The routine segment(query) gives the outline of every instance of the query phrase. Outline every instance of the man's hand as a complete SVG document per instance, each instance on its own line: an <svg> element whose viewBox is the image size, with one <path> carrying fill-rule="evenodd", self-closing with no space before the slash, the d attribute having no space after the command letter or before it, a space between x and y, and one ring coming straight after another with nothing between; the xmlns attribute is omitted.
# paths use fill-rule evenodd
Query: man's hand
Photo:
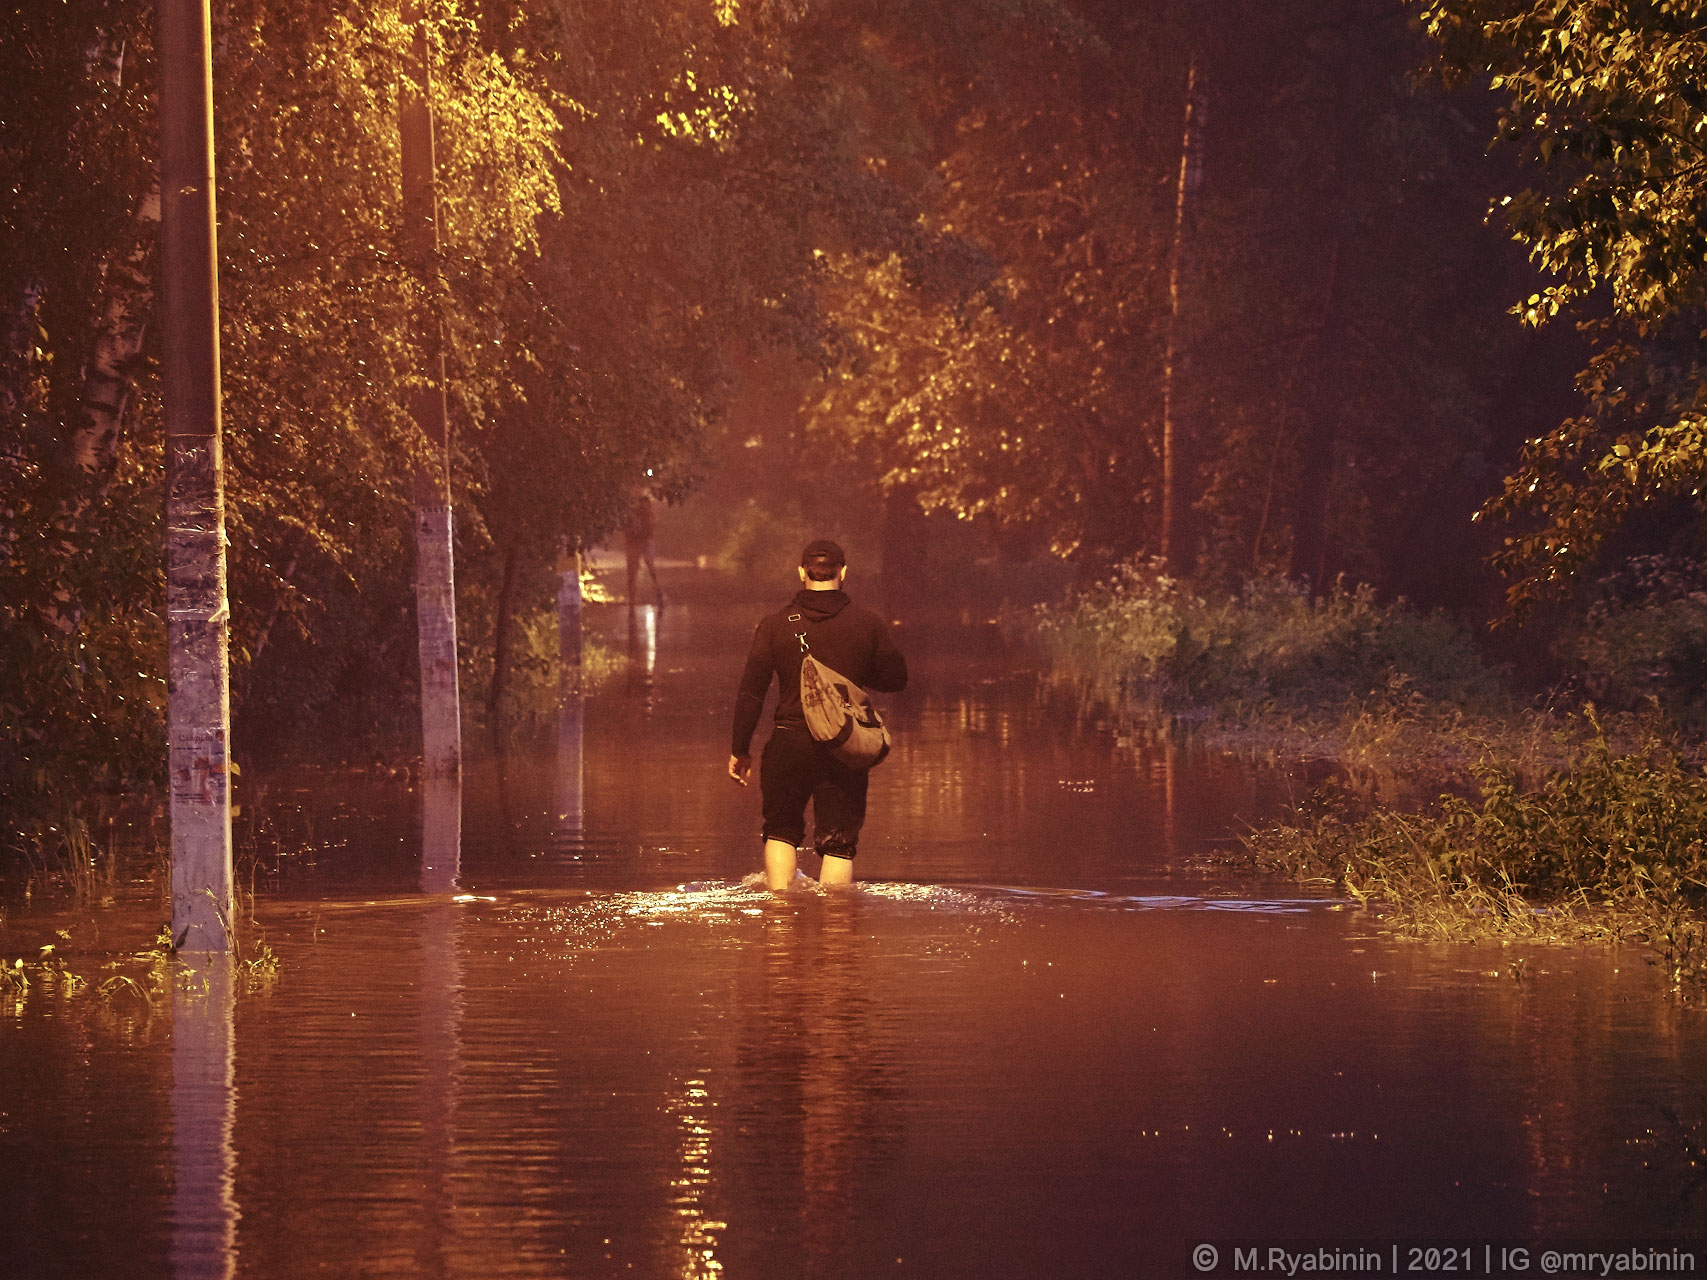
<svg viewBox="0 0 1707 1280"><path fill-rule="evenodd" d="M728 766L728 774L735 782L744 787L749 785L749 778L751 771L751 760L750 755L730 755Z"/></svg>

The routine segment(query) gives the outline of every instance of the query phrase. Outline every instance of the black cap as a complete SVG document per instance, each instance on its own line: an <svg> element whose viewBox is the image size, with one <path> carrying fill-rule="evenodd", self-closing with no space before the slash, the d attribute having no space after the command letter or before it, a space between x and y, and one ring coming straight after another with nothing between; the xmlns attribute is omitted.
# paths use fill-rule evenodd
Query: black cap
<svg viewBox="0 0 1707 1280"><path fill-rule="evenodd" d="M836 569L844 567L846 563L842 549L836 542L826 539L817 539L807 544L801 555L801 567Z"/></svg>

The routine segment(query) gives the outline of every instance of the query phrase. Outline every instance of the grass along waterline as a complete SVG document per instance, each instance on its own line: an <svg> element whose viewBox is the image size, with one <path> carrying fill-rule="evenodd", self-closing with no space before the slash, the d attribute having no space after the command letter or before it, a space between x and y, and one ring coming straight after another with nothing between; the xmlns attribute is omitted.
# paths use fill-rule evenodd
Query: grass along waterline
<svg viewBox="0 0 1707 1280"><path fill-rule="evenodd" d="M1363 591L1334 590L1315 602L1290 583L1265 579L1222 597L1196 593L1147 565L1133 565L1103 586L1019 620L1059 675L1132 724L1182 716L1198 725L1208 744L1276 758L1321 757L1336 762L1337 774L1288 815L1244 836L1242 860L1253 869L1333 885L1377 909L1389 929L1413 937L1640 944L1652 949L1676 990L1707 991L1707 788L1697 742L1681 737L1659 710L1602 717L1593 707L1569 711L1553 700L1529 705L1510 692L1459 628Z"/></svg>

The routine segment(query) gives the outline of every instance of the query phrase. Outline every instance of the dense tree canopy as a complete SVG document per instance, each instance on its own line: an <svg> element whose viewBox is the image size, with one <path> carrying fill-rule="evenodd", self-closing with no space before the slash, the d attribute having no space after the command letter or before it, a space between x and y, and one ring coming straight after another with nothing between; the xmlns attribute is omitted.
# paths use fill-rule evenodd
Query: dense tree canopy
<svg viewBox="0 0 1707 1280"><path fill-rule="evenodd" d="M1707 272L1707 7L1689 0L1438 0L1421 11L1448 76L1485 82L1505 100L1498 137L1523 155L1527 185L1515 185L1495 201L1495 211L1548 277L1515 308L1530 325L1574 315L1597 346L1579 380L1585 411L1530 439L1520 466L1490 510L1519 520L1501 561L1515 576L1513 599L1524 604L1586 563L1636 508L1681 498L1697 509L1707 465L1703 436L1707 388L1702 352Z"/></svg>
<svg viewBox="0 0 1707 1280"><path fill-rule="evenodd" d="M1003 8L936 7L905 22L881 5L794 6L558 0L540 5L434 3L427 7L442 244L434 261L415 260L399 237L398 101L412 37L397 6L352 16L336 6L237 0L217 10L215 83L236 714L240 746L264 726L310 728L325 707L347 721L409 720L408 480L425 447L408 407L417 380L409 318L424 297L445 317L467 649L489 649L500 561L524 561L536 599L560 550L607 534L641 487L679 496L709 464L704 445L736 360L771 347L822 360L835 338L820 297L828 252L896 259L920 283L965 272L953 238L918 223L921 170L885 175L873 159L915 151L925 71L1000 35ZM0 276L7 342L0 387L0 623L10 682L5 704L7 802L47 812L81 791L151 770L160 711L159 409L150 332L154 235L151 8L139 2L27 6L2 40L5 259Z"/></svg>
<svg viewBox="0 0 1707 1280"><path fill-rule="evenodd" d="M1194 516L1189 558L1207 580L1283 571L1317 586L1339 574L1461 605L1480 546L1469 522L1516 437L1535 438L1505 505L1535 504L1543 520L1511 549L1561 571L1641 498L1699 487L1700 170L1694 17L1678 7L1440 0L1422 14L1459 78L1494 75L1533 182L1499 209L1554 279L1523 308L1534 321L1569 310L1599 325L1589 414L1546 433L1526 377L1523 330L1504 315L1523 271L1481 217L1514 149L1487 158L1479 88L1415 82L1432 49L1404 1L1232 0L1136 7L1111 0L838 0L810 6L745 0L436 0L425 9L438 143L441 250L429 262L400 241L398 95L412 74L402 9L234 0L216 7L216 113L238 746L263 729L410 719L409 479L425 447L408 405L418 380L408 326L424 301L443 315L449 360L464 662L487 660L497 617L544 606L559 556L609 534L640 490L678 499L753 437L727 420L731 391L763 369L783 393L811 384L785 448L756 450L801 494L830 458L894 513L925 508L996 535L1006 551L1069 557L1086 576L1159 549L1165 403L1186 444L1180 484ZM77 787L149 771L160 706L159 409L154 370L152 8L138 0L18 5L0 43L0 573L0 659L22 674L1 697L7 798L47 814ZM1188 218L1179 199L1186 83L1194 67L1207 109Z"/></svg>
<svg viewBox="0 0 1707 1280"><path fill-rule="evenodd" d="M310 724L318 709L361 690L407 721L410 598L405 518L411 470L423 447L407 404L417 380L408 317L424 293L445 316L458 441L455 483L464 496L515 490L519 476L573 476L578 482L538 496L533 511L552 538L596 536L617 520L630 482L678 454L711 389L705 373L679 361L685 320L635 288L642 264L597 242L589 259L628 273L629 314L574 313L573 271L547 257L573 214L596 231L601 220L564 203L563 188L575 169L566 134L592 118L591 109L558 92L539 57L451 2L428 12L442 231L437 260L412 261L399 240L398 99L411 35L395 8L352 18L336 7L237 2L219 8L215 78L235 691L241 737L270 720ZM0 502L7 551L0 580L8 681L4 771L8 802L50 812L69 797L152 766L161 702L158 403L146 326L152 301L151 5L35 6L3 42L7 92L0 147L6 167L8 253L1 283L8 331ZM587 334L608 335L590 374L575 361ZM510 439L529 414L552 425L519 450ZM636 222L633 205L602 220L608 229ZM675 326L674 346L643 337ZM484 536L476 518L464 532L475 549Z"/></svg>
<svg viewBox="0 0 1707 1280"><path fill-rule="evenodd" d="M1140 544L1146 517L1138 505L1154 479L1160 322L1165 310L1167 222L1173 198L1159 180L1177 160L1172 100L1183 65L1136 34L1116 48L1090 36L1007 54L961 94L934 161L929 213L938 229L968 242L967 269L951 288L921 289L902 261L837 254L828 259L843 361L812 407L818 431L848 440L885 483L934 509L1029 529L1059 554L1129 552Z"/></svg>
<svg viewBox="0 0 1707 1280"><path fill-rule="evenodd" d="M1498 288L1511 273L1479 223L1484 160L1461 98L1412 80L1427 47L1400 5L1275 3L1153 8L1075 4L1080 29L992 54L987 80L960 82L928 153L932 182L919 184L928 225L967 240L991 265L957 292L929 296L895 264L844 255L829 258L843 360L811 408L820 436L849 442L889 489L947 513L1003 527L1096 570L1115 559L1159 550L1164 352L1173 254L1182 252L1182 365L1175 408L1193 447L1185 479L1197 516L1192 556L1205 576L1229 578L1277 568L1318 583L1338 573L1453 599L1452 570L1420 572L1409 550L1422 537L1451 546L1454 564L1473 557L1467 519L1477 505L1518 338L1502 333ZM1174 233L1188 64L1207 82L1202 189L1188 236L1176 247Z"/></svg>

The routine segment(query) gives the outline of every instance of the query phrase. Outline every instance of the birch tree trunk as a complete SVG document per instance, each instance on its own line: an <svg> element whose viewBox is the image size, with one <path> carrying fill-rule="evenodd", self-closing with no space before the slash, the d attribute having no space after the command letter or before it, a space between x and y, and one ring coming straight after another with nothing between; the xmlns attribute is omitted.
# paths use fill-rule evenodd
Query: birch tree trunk
<svg viewBox="0 0 1707 1280"><path fill-rule="evenodd" d="M1161 553L1169 572L1177 577L1188 577L1196 570L1190 531L1191 436L1180 415L1181 386L1188 365L1182 322L1182 286L1189 283L1190 256L1203 168L1202 137L1206 113L1206 94L1198 57L1194 56L1189 67L1176 198L1176 217L1169 274L1169 306L1163 372L1162 459L1163 467Z"/></svg>
<svg viewBox="0 0 1707 1280"><path fill-rule="evenodd" d="M100 269L103 297L94 347L82 370L77 418L66 440L74 487L65 497L57 519L68 536L66 551L76 554L74 538L88 511L105 497L110 485L123 418L154 299L154 261L161 217L158 180L137 206L128 243ZM22 387L32 364L40 282L27 281L8 327L6 376L0 376L0 422L18 412L14 387ZM125 62L124 42L99 31L84 50L84 72L91 78L116 86L122 85ZM54 623L68 630L76 626L81 609L65 595L47 610ZM0 547L8 547L14 536L9 512L0 514Z"/></svg>
<svg viewBox="0 0 1707 1280"><path fill-rule="evenodd" d="M161 197L159 178L137 204L128 239L100 269L103 295L94 344L81 371L77 414L67 441L75 490L68 496L61 518L62 526L73 541L90 510L104 499L110 487L124 418L155 299L155 260L161 227ZM90 76L116 86L122 83L125 52L123 42L101 32L85 51L85 68ZM81 610L73 604L66 620L74 626Z"/></svg>
<svg viewBox="0 0 1707 1280"><path fill-rule="evenodd" d="M135 215L133 240L121 259L111 263L105 271L105 296L94 348L83 370L78 420L70 436L70 458L85 480L72 513L73 526L86 509L103 499L110 482L126 408L154 300L152 263L161 219L161 201L158 183L142 200Z"/></svg>
<svg viewBox="0 0 1707 1280"><path fill-rule="evenodd" d="M228 629L222 472L211 78L208 0L159 0L162 218L160 268L166 473L166 574L168 650L169 799L172 855L172 932L180 950L228 951L233 907L228 763L229 717Z"/></svg>
<svg viewBox="0 0 1707 1280"><path fill-rule="evenodd" d="M450 445L442 325L435 297L435 282L415 315L414 336L423 378L411 409L428 446L427 459L415 473L416 585L424 776L460 779L460 728L454 584L453 526L448 471ZM419 9L409 6L404 17L414 27L413 82L404 82L399 101L405 255L428 276L435 271L438 245L433 124L430 107L430 49Z"/></svg>

